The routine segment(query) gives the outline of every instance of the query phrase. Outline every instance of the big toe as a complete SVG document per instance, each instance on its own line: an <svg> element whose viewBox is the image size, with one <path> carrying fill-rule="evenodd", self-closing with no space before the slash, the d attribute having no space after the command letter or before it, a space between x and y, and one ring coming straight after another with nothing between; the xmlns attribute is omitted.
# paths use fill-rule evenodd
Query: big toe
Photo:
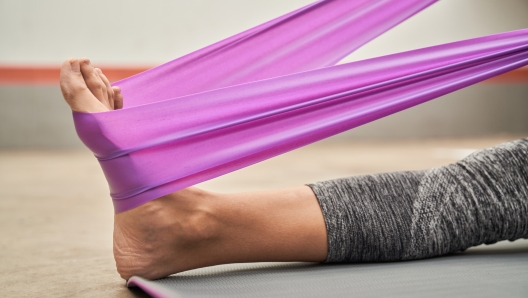
<svg viewBox="0 0 528 298"><path fill-rule="evenodd" d="M100 112L109 110L104 105L99 102L95 96L91 93L86 84L80 70L80 63L78 59L72 58L65 61L62 66L60 76L60 85L63 96L66 101L70 106L72 110L79 112Z"/></svg>

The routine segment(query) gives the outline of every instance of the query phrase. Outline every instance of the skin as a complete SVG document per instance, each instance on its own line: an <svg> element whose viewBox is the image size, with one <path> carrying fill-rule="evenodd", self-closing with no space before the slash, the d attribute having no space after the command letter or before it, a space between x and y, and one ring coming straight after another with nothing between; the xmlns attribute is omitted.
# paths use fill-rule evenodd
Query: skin
<svg viewBox="0 0 528 298"><path fill-rule="evenodd" d="M327 258L327 237L324 219L316 197L309 187L301 186L294 188L246 193L224 194L210 192L192 187L162 197L130 210L115 214L114 223L113 249L117 270L121 277L126 280L135 275L150 279L160 278L179 272L201 267L230 263L277 261L296 261L321 262ZM93 67L89 60L72 58L65 61L61 68L60 85L64 98L72 110L80 112L106 112L122 108L124 99L118 86L112 87L101 70Z"/></svg>

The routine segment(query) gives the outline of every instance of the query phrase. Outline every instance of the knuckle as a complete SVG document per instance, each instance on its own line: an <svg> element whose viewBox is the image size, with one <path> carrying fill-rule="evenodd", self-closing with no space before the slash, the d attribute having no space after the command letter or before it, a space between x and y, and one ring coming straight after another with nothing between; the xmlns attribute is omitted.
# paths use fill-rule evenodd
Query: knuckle
<svg viewBox="0 0 528 298"><path fill-rule="evenodd" d="M98 81L94 81L96 82L93 82L93 85L96 90L101 91L105 91L106 93L106 89L105 86L102 82Z"/></svg>
<svg viewBox="0 0 528 298"><path fill-rule="evenodd" d="M69 94L71 94L71 95L85 91L88 88L85 85L81 84L73 84L68 87L70 88L67 88Z"/></svg>

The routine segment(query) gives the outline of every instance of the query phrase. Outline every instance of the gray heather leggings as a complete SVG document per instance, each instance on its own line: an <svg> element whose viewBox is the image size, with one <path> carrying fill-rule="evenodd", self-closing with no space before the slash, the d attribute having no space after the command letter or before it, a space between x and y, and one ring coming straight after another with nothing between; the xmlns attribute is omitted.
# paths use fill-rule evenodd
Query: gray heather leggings
<svg viewBox="0 0 528 298"><path fill-rule="evenodd" d="M431 257L458 251L483 243L490 244L502 240L513 240L528 237L528 138L502 144L498 146L477 152L454 164L424 171L388 173L353 177L309 184L317 197L324 215L328 236L328 262L396 261Z"/></svg>

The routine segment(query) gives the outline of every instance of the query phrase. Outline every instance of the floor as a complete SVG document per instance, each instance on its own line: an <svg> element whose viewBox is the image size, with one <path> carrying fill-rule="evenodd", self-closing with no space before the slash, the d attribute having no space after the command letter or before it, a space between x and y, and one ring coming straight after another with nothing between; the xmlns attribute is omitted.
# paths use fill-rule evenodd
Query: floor
<svg viewBox="0 0 528 298"><path fill-rule="evenodd" d="M112 228L113 212L104 177L92 155L87 151L0 151L0 244L0 294L4 297L145 297L139 290L130 291L116 273L112 253ZM478 149L487 147L523 136L497 136L476 139L352 142L329 140L318 143L201 184L203 188L219 191L248 191L291 186L321 180L375 172L423 169L447 164L455 161Z"/></svg>

